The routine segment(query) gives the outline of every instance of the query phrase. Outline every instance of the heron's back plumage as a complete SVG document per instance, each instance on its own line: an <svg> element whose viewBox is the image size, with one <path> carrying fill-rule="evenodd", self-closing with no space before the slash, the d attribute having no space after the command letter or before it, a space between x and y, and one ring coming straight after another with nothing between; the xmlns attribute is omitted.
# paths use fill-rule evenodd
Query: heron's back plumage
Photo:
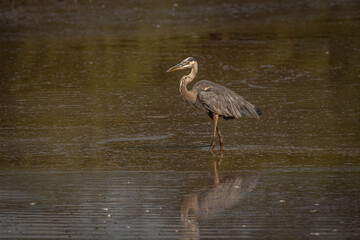
<svg viewBox="0 0 360 240"><path fill-rule="evenodd" d="M196 83L192 88L191 92L197 93L197 101L193 104L200 108L204 108L211 113L215 113L227 119L232 118L249 117L253 117L259 119L261 114L261 109L257 108L240 96L231 90L223 86L207 80L203 80Z"/></svg>

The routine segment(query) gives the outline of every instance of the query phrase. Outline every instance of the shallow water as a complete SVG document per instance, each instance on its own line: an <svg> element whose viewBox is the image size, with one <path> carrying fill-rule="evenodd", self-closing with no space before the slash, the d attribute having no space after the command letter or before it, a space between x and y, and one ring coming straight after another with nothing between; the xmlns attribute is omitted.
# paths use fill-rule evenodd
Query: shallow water
<svg viewBox="0 0 360 240"><path fill-rule="evenodd" d="M360 80L360 5L355 1L287 1L259 1L153 2L133 1L129 3L106 1L98 3L76 1L51 3L39 1L30 4L13 1L1 4L0 25L0 80L0 238L20 238L171 239L237 238L302 239L356 239L360 237L360 192L359 188L360 156ZM182 101L178 91L178 81L185 72L164 73L167 69L190 55L199 61L198 79L208 79L227 86L261 109L263 113L262 119L219 120L225 143L224 155L213 156L209 151L211 124L208 117Z"/></svg>
<svg viewBox="0 0 360 240"><path fill-rule="evenodd" d="M296 169L269 169L261 171L241 171L221 172L217 183L214 175L203 171L106 171L20 172L0 175L0 181L8 183L1 190L1 220L2 238L53 238L66 237L88 239L169 239L230 238L255 239L273 237L277 239L319 237L326 239L357 238L359 220L355 217L358 209L358 193L359 171L346 172L347 178L343 177L344 171L329 169L309 169L300 171Z"/></svg>

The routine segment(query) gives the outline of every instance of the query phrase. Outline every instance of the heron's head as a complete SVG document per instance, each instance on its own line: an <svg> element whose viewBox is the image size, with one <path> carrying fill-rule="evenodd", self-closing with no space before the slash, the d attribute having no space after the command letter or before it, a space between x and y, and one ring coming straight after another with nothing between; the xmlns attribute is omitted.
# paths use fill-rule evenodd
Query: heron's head
<svg viewBox="0 0 360 240"><path fill-rule="evenodd" d="M170 72L179 70L193 68L194 65L198 63L197 62L194 58L190 57L189 57L185 59L180 63L172 67L165 72Z"/></svg>

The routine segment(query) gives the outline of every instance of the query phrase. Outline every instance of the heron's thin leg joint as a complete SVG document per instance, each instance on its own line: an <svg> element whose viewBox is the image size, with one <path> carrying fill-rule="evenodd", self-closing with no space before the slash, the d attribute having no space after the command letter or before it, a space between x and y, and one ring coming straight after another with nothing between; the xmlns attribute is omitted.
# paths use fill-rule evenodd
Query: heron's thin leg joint
<svg viewBox="0 0 360 240"><path fill-rule="evenodd" d="M213 117L214 126L213 133L213 137L211 145L211 150L214 149L216 140L217 129L218 119L219 118L218 114L213 114L212 119Z"/></svg>
<svg viewBox="0 0 360 240"><path fill-rule="evenodd" d="M218 127L217 128L217 133L219 138L219 142L221 150L222 152L223 148L223 142L224 144L223 138L220 131Z"/></svg>

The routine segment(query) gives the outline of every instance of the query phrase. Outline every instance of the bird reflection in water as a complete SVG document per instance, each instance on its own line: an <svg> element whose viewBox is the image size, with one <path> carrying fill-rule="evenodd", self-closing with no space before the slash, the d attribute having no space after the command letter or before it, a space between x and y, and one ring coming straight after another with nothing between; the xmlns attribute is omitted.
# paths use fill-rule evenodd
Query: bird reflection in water
<svg viewBox="0 0 360 240"><path fill-rule="evenodd" d="M215 152L212 151L214 176L213 177L213 183L209 186L195 193L186 195L183 199L181 206L181 218L184 228L182 232L183 238L188 240L193 239L200 239L200 234L199 221L209 219L213 219L215 218L228 209L230 209L246 198L247 194L253 191L259 179L259 175L255 174L247 174L238 176L234 176L220 180L218 172L218 168L220 165L223 157L223 153L220 153L219 157L219 161L217 161Z"/></svg>

